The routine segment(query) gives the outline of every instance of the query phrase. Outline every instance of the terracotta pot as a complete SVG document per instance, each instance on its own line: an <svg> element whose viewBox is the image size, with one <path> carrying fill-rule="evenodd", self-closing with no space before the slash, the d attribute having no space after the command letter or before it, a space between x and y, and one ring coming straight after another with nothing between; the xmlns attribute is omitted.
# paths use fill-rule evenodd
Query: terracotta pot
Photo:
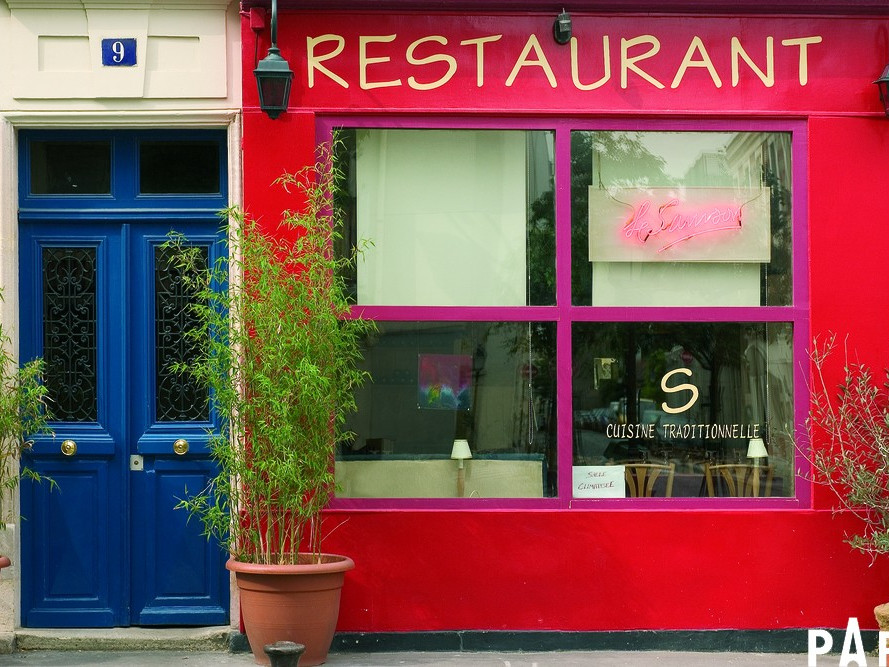
<svg viewBox="0 0 889 667"><path fill-rule="evenodd" d="M324 663L334 636L339 611L340 595L344 580L345 572L354 568L354 561L344 556L323 554L321 563L300 565L261 565L245 563L230 559L226 567L235 573L240 595L241 612L248 640L257 664L269 664L269 659L262 647L282 640L306 645L306 650L300 660L301 667L307 667Z"/></svg>
<svg viewBox="0 0 889 667"><path fill-rule="evenodd" d="M884 603L874 608L874 613L880 631L889 631L889 603Z"/></svg>
<svg viewBox="0 0 889 667"><path fill-rule="evenodd" d="M2 569L11 565L11 563L10 559L6 556L0 556L0 569Z"/></svg>

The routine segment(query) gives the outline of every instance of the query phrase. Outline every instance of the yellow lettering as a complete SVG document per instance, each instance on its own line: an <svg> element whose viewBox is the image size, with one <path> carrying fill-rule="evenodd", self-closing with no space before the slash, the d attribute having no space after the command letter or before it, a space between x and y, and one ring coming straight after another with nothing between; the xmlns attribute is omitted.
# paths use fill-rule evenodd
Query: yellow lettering
<svg viewBox="0 0 889 667"><path fill-rule="evenodd" d="M477 77L477 87L482 87L484 82L484 44L490 42L499 41L503 35L494 35L490 36L460 41L460 46L476 45Z"/></svg>
<svg viewBox="0 0 889 667"><path fill-rule="evenodd" d="M580 82L579 74L577 37L572 37L570 41L571 59L571 70L573 83L578 90L592 90L600 87L610 80L611 74L610 59L609 36L603 34L603 52L604 74L600 79L593 83L589 84L584 84Z"/></svg>
<svg viewBox="0 0 889 667"><path fill-rule="evenodd" d="M637 62L651 57L658 53L660 49L660 43L658 39L651 35L644 35L629 39L621 39L621 88L627 89L627 73L631 70L644 79L659 89L666 87L659 81L641 69L636 64ZM629 49L635 46L647 43L652 47L644 53L633 57L628 56Z"/></svg>
<svg viewBox="0 0 889 667"><path fill-rule="evenodd" d="M367 69L369 65L377 63L383 63L391 60L388 56L375 57L371 58L367 56L367 45L370 43L385 43L395 41L396 35L383 36L359 36L359 43L360 89L366 90L383 87L400 86L402 81L399 79L369 83L367 79Z"/></svg>
<svg viewBox="0 0 889 667"><path fill-rule="evenodd" d="M315 86L315 71L322 73L343 87L348 88L349 84L341 77L319 63L333 58L340 54L344 48L345 40L342 36L333 34L326 34L316 37L307 37L307 65L308 85L309 89ZM333 51L322 55L316 55L315 48L319 43L333 41L337 44Z"/></svg>
<svg viewBox="0 0 889 667"><path fill-rule="evenodd" d="M752 71L756 74L766 87L774 87L774 50L773 46L774 38L770 36L766 40L766 71L765 73L754 63L741 44L737 37L732 37L731 45L732 67L732 86L735 87L739 84L739 56L745 61Z"/></svg>
<svg viewBox="0 0 889 667"><path fill-rule="evenodd" d="M554 74L544 54L536 36L532 34L528 39L524 48L507 79L505 85L508 87L512 86L521 68L527 66L539 66L544 72L552 88L557 88L557 83ZM537 57L533 60L526 59L532 49Z"/></svg>
<svg viewBox="0 0 889 667"><path fill-rule="evenodd" d="M695 385L686 383L671 386L667 384L669 378L678 373L691 377L692 371L686 368L677 368L665 374L661 380L661 389L667 393L673 393L681 391L691 391L691 396L688 402L684 405L678 408L670 408L666 402L662 402L661 408L665 412L672 414L676 414L686 411L692 407L699 397L699 390Z"/></svg>
<svg viewBox="0 0 889 667"><path fill-rule="evenodd" d="M808 45L822 42L822 36L807 37L792 39L786 39L781 42L783 46L799 46L800 50L799 57L799 82L801 86L806 86L808 79Z"/></svg>
<svg viewBox="0 0 889 667"><path fill-rule="evenodd" d="M415 58L414 53L415 49L420 45L426 42L435 42L445 46L448 43L446 38L439 36L427 36L416 41L410 44L406 53L406 58L409 63L413 65L423 65L438 62L444 62L448 63L448 69L445 75L435 81L428 83L420 83L412 76L408 77L408 85L412 88L419 90L427 90L436 88L443 85L452 78L457 69L457 62L455 58L447 54L441 53L431 55L424 58Z"/></svg>
<svg viewBox="0 0 889 667"><path fill-rule="evenodd" d="M722 88L722 82L712 62L700 37L694 36L688 48L681 64L671 84L671 88L675 89L679 86L686 72L689 67L703 67L707 69L710 74L716 88ZM696 52L700 54L700 60L694 60L693 57Z"/></svg>

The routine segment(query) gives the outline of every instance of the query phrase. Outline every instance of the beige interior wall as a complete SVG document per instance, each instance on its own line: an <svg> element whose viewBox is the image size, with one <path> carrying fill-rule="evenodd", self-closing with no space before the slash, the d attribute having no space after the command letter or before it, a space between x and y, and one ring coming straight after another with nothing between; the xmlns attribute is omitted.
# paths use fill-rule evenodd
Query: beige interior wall
<svg viewBox="0 0 889 667"><path fill-rule="evenodd" d="M339 487L338 496L348 498L410 497L417 498L457 498L458 461L448 459L420 459L414 460L390 459L386 460L336 461L336 481ZM543 463L539 460L472 459L464 461L465 497L486 498L538 498L543 496Z"/></svg>

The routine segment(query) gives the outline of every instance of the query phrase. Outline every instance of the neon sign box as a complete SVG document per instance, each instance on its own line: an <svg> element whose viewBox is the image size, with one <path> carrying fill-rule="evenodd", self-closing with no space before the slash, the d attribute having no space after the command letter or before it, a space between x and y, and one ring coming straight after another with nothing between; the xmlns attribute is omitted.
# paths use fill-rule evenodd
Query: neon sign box
<svg viewBox="0 0 889 667"><path fill-rule="evenodd" d="M674 187L634 188L610 187L606 189L593 186L589 188L589 259L595 262L647 262L670 261L697 262L768 262L770 258L770 188L678 188Z"/></svg>

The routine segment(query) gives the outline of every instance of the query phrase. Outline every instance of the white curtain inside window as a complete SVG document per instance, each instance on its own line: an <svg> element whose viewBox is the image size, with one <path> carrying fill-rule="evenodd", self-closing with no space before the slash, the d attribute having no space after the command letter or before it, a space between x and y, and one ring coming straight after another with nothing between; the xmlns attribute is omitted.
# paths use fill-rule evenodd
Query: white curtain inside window
<svg viewBox="0 0 889 667"><path fill-rule="evenodd" d="M758 306L760 302L760 263L722 263L662 262L642 263L594 262L592 266L592 304L599 306Z"/></svg>
<svg viewBox="0 0 889 667"><path fill-rule="evenodd" d="M739 188L752 191L763 190L762 200L747 203L748 213L752 205L762 207L757 219L766 253L769 253L769 189L762 184L763 147L779 135L763 133L691 132L601 132L593 157L594 188L652 188ZM592 306L759 306L761 302L761 262L745 259L736 261L708 261L592 262ZM597 238L591 227L590 243L595 245Z"/></svg>
<svg viewBox="0 0 889 667"><path fill-rule="evenodd" d="M358 303L366 305L526 305L526 133L516 131L430 130L386 130L370 129L357 132L357 237L373 243L358 264Z"/></svg>

